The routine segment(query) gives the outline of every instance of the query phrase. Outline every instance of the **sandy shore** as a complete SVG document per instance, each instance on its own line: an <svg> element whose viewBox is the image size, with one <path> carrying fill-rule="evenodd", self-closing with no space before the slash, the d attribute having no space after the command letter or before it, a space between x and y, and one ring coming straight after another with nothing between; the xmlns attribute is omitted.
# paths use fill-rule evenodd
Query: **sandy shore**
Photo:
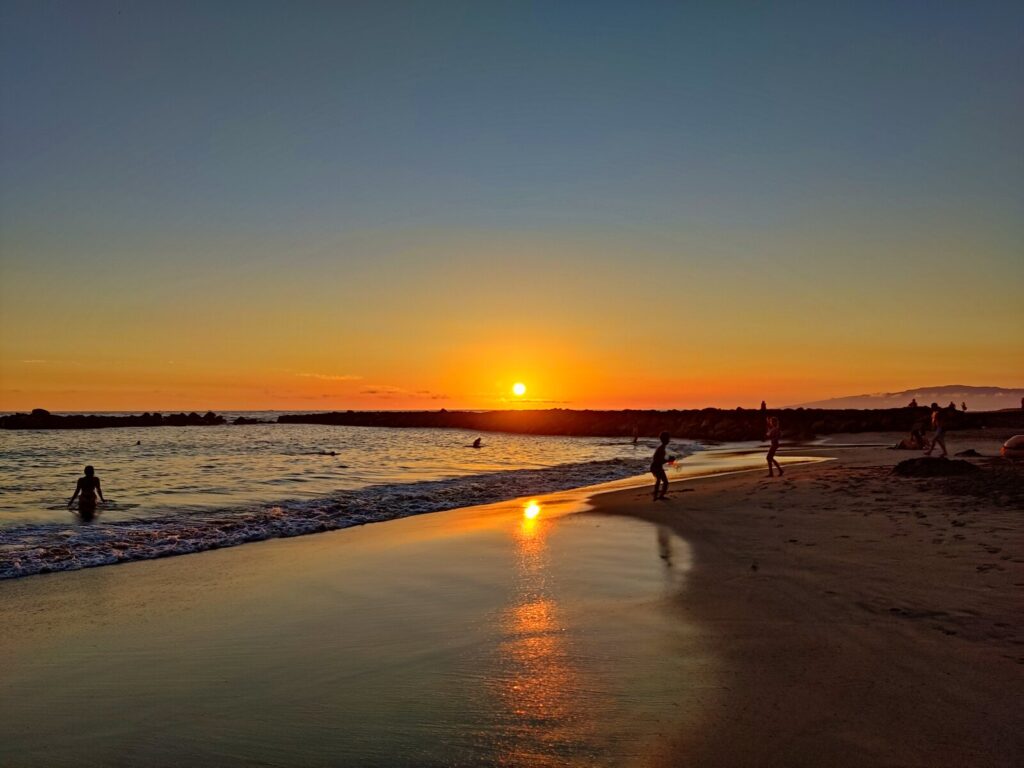
<svg viewBox="0 0 1024 768"><path fill-rule="evenodd" d="M985 474L982 482L893 478L888 468L909 454L873 448L817 447L800 451L837 460L789 467L782 481L747 473L675 482L670 500L656 504L637 487L596 496L574 493L459 510L296 539L268 541L227 550L0 583L0 653L6 668L0 687L0 764L7 765L862 765L1017 765L1024 755L1019 699L1024 687L1024 544L1020 476ZM1001 436L959 434L954 444L992 454Z"/></svg>
<svg viewBox="0 0 1024 768"><path fill-rule="evenodd" d="M660 524L693 545L694 570L675 602L679 617L695 622L717 656L715 696L696 697L692 705L706 708L707 720L700 728L683 728L663 746L658 765L861 766L1008 766L1024 764L1024 495L1024 475L1019 471L984 480L894 478L890 466L917 453L863 448L814 451L837 457L837 462L790 468L782 480L744 475L695 481L658 507L637 491L596 497L596 510L605 515L624 515ZM1005 436L959 434L950 441L992 456ZM891 435L879 435L878 442L893 443Z"/></svg>

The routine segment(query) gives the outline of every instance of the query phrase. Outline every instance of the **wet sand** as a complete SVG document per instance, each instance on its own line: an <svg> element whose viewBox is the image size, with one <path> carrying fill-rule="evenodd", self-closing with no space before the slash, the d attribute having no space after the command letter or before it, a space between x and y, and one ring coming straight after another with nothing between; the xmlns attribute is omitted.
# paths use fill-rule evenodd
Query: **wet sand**
<svg viewBox="0 0 1024 768"><path fill-rule="evenodd" d="M603 494L567 493L529 500L433 514L335 532L179 557L0 582L0 655L6 669L0 687L0 765L119 765L1020 765L1024 720L1017 707L1024 684L1022 511L1012 483L981 488L890 477L888 467L914 454L869 448L813 448L801 452L837 458L831 462L787 467L785 479L770 481L753 473L675 482L669 501L653 503L645 488ZM993 451L988 437L970 443L984 453Z"/></svg>

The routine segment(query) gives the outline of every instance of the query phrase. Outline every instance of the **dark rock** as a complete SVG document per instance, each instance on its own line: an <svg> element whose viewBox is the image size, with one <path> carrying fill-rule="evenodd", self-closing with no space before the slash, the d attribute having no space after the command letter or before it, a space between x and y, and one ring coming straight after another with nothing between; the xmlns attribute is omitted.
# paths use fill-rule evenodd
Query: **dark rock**
<svg viewBox="0 0 1024 768"><path fill-rule="evenodd" d="M51 415L49 411L39 408L37 408L32 410L30 416L40 418L48 417Z"/></svg>
<svg viewBox="0 0 1024 768"><path fill-rule="evenodd" d="M961 451L955 454L955 456L960 457L981 457L982 455L973 449L966 449L968 450Z"/></svg>
<svg viewBox="0 0 1024 768"><path fill-rule="evenodd" d="M163 419L159 413L123 416L74 414L70 415L54 415L37 408L32 414L16 414L0 417L0 428L41 430L46 429L93 429L115 427L145 427L169 425L174 426L205 426L225 423L223 417L209 412L204 418L194 414L176 414Z"/></svg>
<svg viewBox="0 0 1024 768"><path fill-rule="evenodd" d="M905 477L943 477L964 475L977 473L981 471L978 467L968 462L931 457L919 457L905 460L896 465L892 470L893 474Z"/></svg>

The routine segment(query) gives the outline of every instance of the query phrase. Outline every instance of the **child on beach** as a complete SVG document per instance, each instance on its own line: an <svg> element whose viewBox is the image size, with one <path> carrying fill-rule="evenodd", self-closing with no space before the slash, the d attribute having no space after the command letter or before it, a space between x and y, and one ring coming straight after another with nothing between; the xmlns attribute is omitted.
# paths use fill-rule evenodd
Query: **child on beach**
<svg viewBox="0 0 1024 768"><path fill-rule="evenodd" d="M68 503L68 508L72 506L76 498L80 498L78 512L83 521L89 521L94 517L98 495L100 501L105 503L99 479L94 473L94 467L90 465L84 468L84 476L78 479L75 491Z"/></svg>
<svg viewBox="0 0 1024 768"><path fill-rule="evenodd" d="M670 435L666 430L660 433L660 444L655 451L651 465L650 470L656 479L653 496L654 500L665 498L668 488L668 479L664 469L664 464L669 460L666 454L668 444L670 440Z"/></svg>
<svg viewBox="0 0 1024 768"><path fill-rule="evenodd" d="M766 438L770 443L770 447L767 455L768 473L768 477L774 477L773 470L773 465L778 471L780 478L783 474L783 470L781 466L774 457L779 447L781 436L780 424L777 417L771 416L767 418L767 433Z"/></svg>

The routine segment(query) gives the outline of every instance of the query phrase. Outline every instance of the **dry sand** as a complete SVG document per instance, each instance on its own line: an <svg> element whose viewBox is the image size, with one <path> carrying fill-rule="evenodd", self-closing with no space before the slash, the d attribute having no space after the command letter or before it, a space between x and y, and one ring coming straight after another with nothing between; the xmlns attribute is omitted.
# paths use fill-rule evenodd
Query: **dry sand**
<svg viewBox="0 0 1024 768"><path fill-rule="evenodd" d="M683 729L665 744L656 763L663 765L730 766L1020 766L1024 761L1024 475L998 460L974 460L988 471L979 479L905 479L891 475L891 466L918 453L864 448L813 451L838 458L837 462L788 468L783 480L745 475L694 481L657 506L637 490L596 497L598 513L637 517L667 526L693 546L694 570L675 602L679 615L697 623L719 657L716 674L720 696L707 696L708 726ZM951 450L972 447L992 457L1004 436L952 434ZM895 436L880 435L879 442L892 443Z"/></svg>
<svg viewBox="0 0 1024 768"><path fill-rule="evenodd" d="M0 765L347 765L1012 766L1024 764L1024 616L1024 499L1020 471L988 466L981 479L920 480L892 477L890 466L914 454L874 448L817 446L799 451L837 460L789 467L784 478L769 480L753 472L673 483L670 500L654 503L645 486L595 496L586 512L586 493L541 498L537 521L526 520L521 502L435 514L298 539L273 541L195 555L0 583L0 660ZM950 446L994 454L1002 436L953 434Z"/></svg>

